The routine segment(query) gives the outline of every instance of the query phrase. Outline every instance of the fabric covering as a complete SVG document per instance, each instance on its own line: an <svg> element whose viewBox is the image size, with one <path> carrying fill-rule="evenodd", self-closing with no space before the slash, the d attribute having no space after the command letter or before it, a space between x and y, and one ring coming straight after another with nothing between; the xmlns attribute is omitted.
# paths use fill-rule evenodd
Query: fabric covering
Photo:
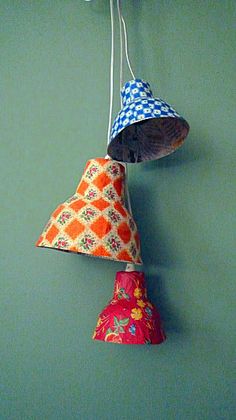
<svg viewBox="0 0 236 420"><path fill-rule="evenodd" d="M149 83L141 79L135 79L126 83L121 92L123 107L117 116L113 124L108 149L108 153L112 158L120 161L133 163L157 159L161 158L173 152L182 145L189 131L189 124L176 112L172 106L160 98L154 98Z"/></svg>
<svg viewBox="0 0 236 420"><path fill-rule="evenodd" d="M75 194L66 201L58 206L51 216L42 234L38 240L35 246L52 248L59 250L85 254L98 257L138 264L142 264L140 253L140 242L136 224L133 218L125 207L125 170L124 165L110 159L100 158L96 158L88 161L85 168L84 173Z"/></svg>
<svg viewBox="0 0 236 420"><path fill-rule="evenodd" d="M159 314L153 305L148 300L145 285L144 273L136 271L126 272L128 271L121 271L116 274L114 291L114 295L112 299L99 316L93 339L122 344L160 344L166 339L165 334L162 328Z"/></svg>

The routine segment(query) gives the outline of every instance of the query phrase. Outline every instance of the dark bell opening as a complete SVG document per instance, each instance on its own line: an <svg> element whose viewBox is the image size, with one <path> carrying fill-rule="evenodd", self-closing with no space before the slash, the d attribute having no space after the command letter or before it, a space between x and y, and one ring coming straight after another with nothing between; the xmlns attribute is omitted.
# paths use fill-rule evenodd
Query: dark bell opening
<svg viewBox="0 0 236 420"><path fill-rule="evenodd" d="M181 146L189 131L189 125L183 118L163 117L165 118L153 118L131 124L125 128L113 139L108 148L109 155L114 159L125 162L135 163L150 160L158 159L171 153Z"/></svg>

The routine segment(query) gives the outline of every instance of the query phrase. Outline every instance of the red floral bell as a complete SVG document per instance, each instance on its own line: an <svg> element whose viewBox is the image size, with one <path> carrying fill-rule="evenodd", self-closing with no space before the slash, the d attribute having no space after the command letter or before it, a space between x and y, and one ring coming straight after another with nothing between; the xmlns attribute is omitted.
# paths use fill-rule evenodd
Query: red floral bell
<svg viewBox="0 0 236 420"><path fill-rule="evenodd" d="M147 300L147 293L145 285L144 273L136 271L119 271L116 276L113 299L109 303L103 310L99 316L93 339L122 344L160 344L166 339L165 334L162 328L159 314L155 307Z"/></svg>

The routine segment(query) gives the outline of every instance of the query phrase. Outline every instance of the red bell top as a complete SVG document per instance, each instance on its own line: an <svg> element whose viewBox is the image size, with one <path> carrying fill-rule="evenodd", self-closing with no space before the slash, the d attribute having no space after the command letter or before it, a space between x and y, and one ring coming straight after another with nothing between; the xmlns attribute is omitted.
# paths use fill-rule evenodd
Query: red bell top
<svg viewBox="0 0 236 420"><path fill-rule="evenodd" d="M93 339L122 344L160 344L166 339L165 334L162 328L159 313L153 305L147 298L147 291L145 285L144 273L136 271L126 272L128 271L119 271L116 275L113 298L100 314L98 319L97 326L93 335Z"/></svg>

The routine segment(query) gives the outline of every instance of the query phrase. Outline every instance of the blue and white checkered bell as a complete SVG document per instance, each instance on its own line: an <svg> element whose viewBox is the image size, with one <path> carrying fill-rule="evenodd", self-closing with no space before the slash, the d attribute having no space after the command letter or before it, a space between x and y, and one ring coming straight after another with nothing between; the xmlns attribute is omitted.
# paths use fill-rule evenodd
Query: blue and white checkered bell
<svg viewBox="0 0 236 420"><path fill-rule="evenodd" d="M117 116L113 124L111 132L110 143L108 147L108 153L113 159L124 162L130 162L135 163L150 160L158 159L170 154L182 145L189 131L189 125L170 105L160 98L154 98L148 82L140 79L135 79L126 83L121 92L123 107Z"/></svg>

